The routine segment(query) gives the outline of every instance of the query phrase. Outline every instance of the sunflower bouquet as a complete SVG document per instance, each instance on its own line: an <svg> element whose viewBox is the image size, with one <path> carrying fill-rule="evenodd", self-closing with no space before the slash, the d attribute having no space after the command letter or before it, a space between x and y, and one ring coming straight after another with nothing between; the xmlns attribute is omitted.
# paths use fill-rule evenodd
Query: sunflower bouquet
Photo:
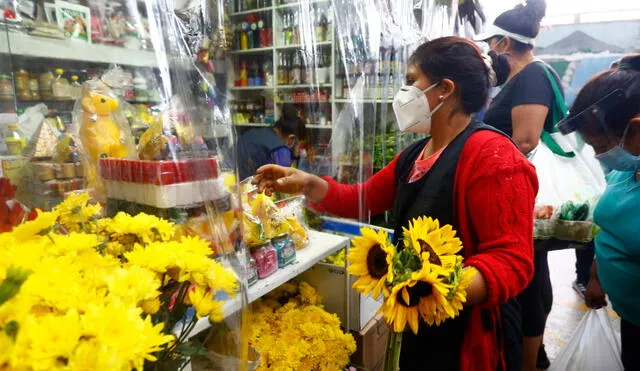
<svg viewBox="0 0 640 371"><path fill-rule="evenodd" d="M349 273L358 277L353 286L359 292L364 295L370 294L376 299L384 295L384 301L380 309L387 323L391 328L385 361L385 370L397 370L403 330L410 329L414 334L418 333L420 320L430 326L439 326L443 321L458 316L466 300L466 291L476 270L472 268L464 268L462 256L458 255L462 248L462 244L451 225L441 226L438 220L427 217L421 217L412 220L407 228L403 228L403 238L397 246L392 244L386 231L367 228L361 229L361 236L354 238L347 259L350 264L348 268Z"/></svg>
<svg viewBox="0 0 640 371"><path fill-rule="evenodd" d="M80 370L152 370L179 369L184 366L184 356L196 350L186 343L187 334L199 317L209 316L210 321L221 321L223 317L222 303L213 298L218 291L233 295L237 290L237 276L212 258L209 243L198 238L177 237L173 223L146 214L130 215L122 213L112 218L101 218L101 206L88 204L88 194L71 195L51 212L39 212L35 219L19 225L9 232L0 234L0 359L0 370ZM185 320L185 315L191 307L195 313L192 320Z"/></svg>

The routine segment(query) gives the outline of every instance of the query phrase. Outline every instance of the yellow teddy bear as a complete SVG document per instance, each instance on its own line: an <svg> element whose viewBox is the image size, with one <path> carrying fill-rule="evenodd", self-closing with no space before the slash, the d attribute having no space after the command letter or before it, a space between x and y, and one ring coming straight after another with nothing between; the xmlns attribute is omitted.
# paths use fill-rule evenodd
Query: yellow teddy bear
<svg viewBox="0 0 640 371"><path fill-rule="evenodd" d="M100 91L88 91L86 90L81 102L82 110L82 119L79 131L79 137L86 154L88 164L87 175L89 188L95 188L98 195L103 188L98 180L98 158L105 157L120 158L128 155L127 147L124 145L119 127L113 120L112 115L119 107L118 100Z"/></svg>

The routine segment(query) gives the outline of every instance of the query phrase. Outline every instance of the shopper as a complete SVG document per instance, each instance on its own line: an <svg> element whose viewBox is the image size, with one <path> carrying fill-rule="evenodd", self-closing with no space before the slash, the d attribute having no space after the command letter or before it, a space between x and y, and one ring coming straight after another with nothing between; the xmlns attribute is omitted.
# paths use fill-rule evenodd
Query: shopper
<svg viewBox="0 0 640 371"><path fill-rule="evenodd" d="M484 117L484 121L510 135L523 154L528 155L539 143L543 129L552 132L555 122L562 117L553 118L552 111L558 93L563 97L560 80L553 70L534 56L533 51L541 20L545 16L546 6L545 0L530 0L524 5L519 5L502 13L483 35L478 35L477 39L488 42L491 50L509 55L510 73L506 83L491 103ZM522 330L524 337L523 370L530 371L549 368L550 363L543 344L543 336L547 317L551 310L553 298L547 255L548 245L557 241L536 241L534 249L535 273L532 281L519 298L522 309ZM549 75L553 78L559 92L555 94Z"/></svg>
<svg viewBox="0 0 640 371"><path fill-rule="evenodd" d="M626 371L640 370L640 297L637 293L640 283L640 236L638 227L640 223L640 136L640 54L624 57L616 67L593 77L579 92L568 118L562 121L557 127L564 133L577 131L587 144L593 147L597 158L604 168L611 170L607 177L607 187L594 212L594 221L601 229L595 240L596 259L585 295L587 305L593 309L606 305L605 292L609 297L613 308L621 317L622 362Z"/></svg>
<svg viewBox="0 0 640 371"><path fill-rule="evenodd" d="M447 37L431 41L418 47L410 59L407 68L406 83L395 96L394 109L400 130L431 136L414 143L401 153L388 165L363 184L340 184L329 178L322 178L294 169L270 165L260 168L254 182L267 192L304 193L316 209L343 217L356 218L363 215L378 214L393 209L396 215L395 242L402 238L402 229L413 217L426 216L437 218L443 224L453 224L463 242L465 262L479 271L468 290L468 305L460 317L446 322L437 327L428 327L422 322L417 336L410 331L404 333L400 365L403 371L431 369L438 370L514 370L513 361L518 362L520 357L507 358L519 352L519 310L513 300L526 286L533 274L533 208L537 187L536 171L507 136L484 124L472 121L471 116L486 103L489 87L502 78L503 71L493 71L490 59L483 58L478 47L469 40L456 37Z"/></svg>
<svg viewBox="0 0 640 371"><path fill-rule="evenodd" d="M237 144L226 157L224 163L231 166L236 158L238 166L240 179L244 179L254 174L258 168L269 163L288 167L293 164L297 156L299 143L306 137L305 125L303 121L292 108L288 107L283 112L282 116L272 128L255 128L247 131L239 137Z"/></svg>

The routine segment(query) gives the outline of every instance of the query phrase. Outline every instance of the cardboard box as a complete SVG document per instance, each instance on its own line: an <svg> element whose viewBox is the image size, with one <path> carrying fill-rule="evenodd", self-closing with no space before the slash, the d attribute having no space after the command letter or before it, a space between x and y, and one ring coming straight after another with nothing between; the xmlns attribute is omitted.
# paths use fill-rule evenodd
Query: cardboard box
<svg viewBox="0 0 640 371"><path fill-rule="evenodd" d="M378 315L371 320L361 331L352 333L356 342L357 348L356 352L351 357L351 362L356 365L370 371L379 371L383 369L386 348L386 344L389 332L389 329L381 315Z"/></svg>
<svg viewBox="0 0 640 371"><path fill-rule="evenodd" d="M299 277L314 287L323 298L324 307L328 312L337 314L342 323L343 327L346 327L346 305L345 300L346 296L345 267L326 263L318 263ZM356 292L352 287L357 277L350 276L349 290L350 300L350 331L359 331L363 329L376 314L382 303L383 298L381 296L379 301L374 300L370 295L364 296Z"/></svg>

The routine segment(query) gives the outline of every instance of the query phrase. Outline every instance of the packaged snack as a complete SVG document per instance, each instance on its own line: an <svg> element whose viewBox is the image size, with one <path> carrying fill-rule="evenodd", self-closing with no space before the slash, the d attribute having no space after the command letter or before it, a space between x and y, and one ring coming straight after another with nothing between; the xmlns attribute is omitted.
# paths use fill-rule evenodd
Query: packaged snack
<svg viewBox="0 0 640 371"><path fill-rule="evenodd" d="M285 234L275 237L271 241L272 246L276 249L278 258L278 267L283 268L287 265L295 261L296 255L296 251L295 247L294 242L289 235L285 233Z"/></svg>
<svg viewBox="0 0 640 371"><path fill-rule="evenodd" d="M267 196L263 193L257 195L256 199L253 201L252 205L251 214L257 217L262 223L265 237L269 239L283 234L288 231L288 226L284 218L275 204L272 199Z"/></svg>

